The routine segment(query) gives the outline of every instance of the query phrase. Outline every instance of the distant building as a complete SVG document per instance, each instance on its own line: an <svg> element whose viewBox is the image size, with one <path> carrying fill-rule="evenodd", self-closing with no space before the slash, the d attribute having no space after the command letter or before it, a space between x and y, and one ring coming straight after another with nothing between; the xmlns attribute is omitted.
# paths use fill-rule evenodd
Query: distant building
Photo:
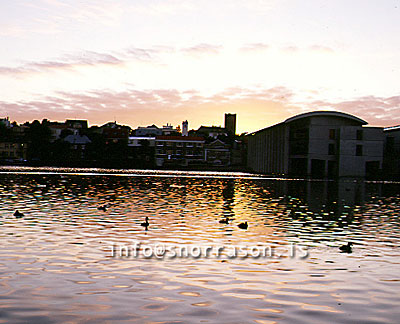
<svg viewBox="0 0 400 324"><path fill-rule="evenodd" d="M182 124L182 136L188 136L188 121L186 120L187 121L183 121Z"/></svg>
<svg viewBox="0 0 400 324"><path fill-rule="evenodd" d="M400 124L399 126L389 127L384 129L385 142L384 145L384 152L383 169L385 177L391 179L400 179Z"/></svg>
<svg viewBox="0 0 400 324"><path fill-rule="evenodd" d="M27 143L13 141L12 139L4 141L0 141L0 160L14 161L17 160L26 160L27 156Z"/></svg>
<svg viewBox="0 0 400 324"><path fill-rule="evenodd" d="M88 128L88 124L87 120L66 120L65 124L66 124L68 128L79 129L86 129Z"/></svg>
<svg viewBox="0 0 400 324"><path fill-rule="evenodd" d="M131 167L149 168L154 167L155 159L155 145L156 137L142 136L143 137L133 136L128 137L128 148L127 155Z"/></svg>
<svg viewBox="0 0 400 324"><path fill-rule="evenodd" d="M225 125L224 123L225 128L231 135L235 135L236 133L236 114L225 113Z"/></svg>
<svg viewBox="0 0 400 324"><path fill-rule="evenodd" d="M217 139L212 142L208 144L205 144L205 161L210 165L222 166L226 166L230 165L230 145L226 144L220 140Z"/></svg>
<svg viewBox="0 0 400 324"><path fill-rule="evenodd" d="M217 139L219 135L223 136L227 136L228 134L225 128L223 128L219 126L202 126L195 132L197 136L211 137Z"/></svg>
<svg viewBox="0 0 400 324"><path fill-rule="evenodd" d="M83 135L73 134L75 135L69 135L67 136L62 140L70 144L69 146L70 152L70 158L73 160L80 160L85 158L86 156L87 149L87 145L91 143L91 140L85 135L81 136Z"/></svg>
<svg viewBox="0 0 400 324"><path fill-rule="evenodd" d="M202 137L186 136L156 136L156 150L155 154L156 166L174 165L185 166L196 163L204 163L204 145L205 141Z"/></svg>
<svg viewBox="0 0 400 324"><path fill-rule="evenodd" d="M180 135L180 130L178 129L174 129L172 125L169 125L168 122L166 126L165 124L161 130L163 136Z"/></svg>
<svg viewBox="0 0 400 324"><path fill-rule="evenodd" d="M100 133L103 134L105 141L106 139L106 144L111 143L116 143L122 141L127 141L130 133L132 129L128 126L126 126L120 125L115 122L110 122L99 127Z"/></svg>
<svg viewBox="0 0 400 324"><path fill-rule="evenodd" d="M50 122L48 126L51 132L51 140L49 141L53 142L59 139L60 139L62 131L68 129L68 127L66 123L52 122Z"/></svg>
<svg viewBox="0 0 400 324"><path fill-rule="evenodd" d="M180 131L179 127L175 128L171 125L167 123L167 125L165 125L161 128L160 128L153 124L153 125L145 127L139 127L134 131L135 135L140 137L143 136L152 136L150 137L159 136L180 135Z"/></svg>
<svg viewBox="0 0 400 324"><path fill-rule="evenodd" d="M131 147L141 147L145 145L147 145L150 147L154 147L155 145L155 143L156 137L135 136L134 136L129 136L128 139L128 146ZM148 144L143 144L146 142Z"/></svg>
<svg viewBox="0 0 400 324"><path fill-rule="evenodd" d="M248 135L248 152L247 157L248 167L255 171L268 174L302 176L302 177L329 178L346 176L353 177L363 177L367 175L377 175L381 171L383 156L383 128L375 127L364 127L368 122L354 116L340 112L328 111L316 111L298 115L290 118L281 123L261 130Z"/></svg>
<svg viewBox="0 0 400 324"><path fill-rule="evenodd" d="M138 127L135 131L135 135L139 137L144 136L150 136L154 137L155 136L162 135L162 130L155 125L153 123L153 125L145 127Z"/></svg>

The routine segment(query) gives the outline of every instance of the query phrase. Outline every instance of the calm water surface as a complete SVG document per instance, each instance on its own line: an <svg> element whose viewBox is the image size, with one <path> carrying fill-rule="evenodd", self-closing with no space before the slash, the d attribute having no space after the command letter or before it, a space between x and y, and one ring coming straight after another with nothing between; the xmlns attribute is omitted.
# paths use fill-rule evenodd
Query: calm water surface
<svg viewBox="0 0 400 324"><path fill-rule="evenodd" d="M400 187L396 184L381 184L352 181L332 182L275 180L242 174L144 172L95 170L88 174L76 170L15 169L0 172L0 323L292 323L399 323L400 285ZM200 246L225 247L220 256L143 258L144 246ZM254 247L267 246L275 253L272 257L230 257L228 250L237 246ZM112 257L112 247L131 247L134 242L141 242L136 256ZM353 241L353 253L340 253L339 246ZM293 247L307 249L307 259L298 251L293 258L288 251ZM247 230L238 229L237 224L246 220L249 225ZM12 216L16 208L25 214L19 218ZM150 225L147 230L141 225L147 215ZM229 224L220 224L219 220L226 217L231 220ZM108 205L107 211L97 210L100 205Z"/></svg>

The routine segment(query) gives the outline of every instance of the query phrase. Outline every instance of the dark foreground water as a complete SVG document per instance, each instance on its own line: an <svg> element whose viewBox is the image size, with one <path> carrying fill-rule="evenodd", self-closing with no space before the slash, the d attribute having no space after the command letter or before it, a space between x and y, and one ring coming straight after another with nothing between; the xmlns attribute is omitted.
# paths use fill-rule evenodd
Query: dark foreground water
<svg viewBox="0 0 400 324"><path fill-rule="evenodd" d="M0 173L0 323L301 323L399 323L400 306L400 206L399 185L343 181L339 183L275 180L238 174L176 173L113 173L104 170L100 173L83 174L73 170L14 170ZM339 246L352 241L353 253L340 253ZM249 226L246 231L236 226L246 220ZM147 215L150 225L146 228L141 225ZM24 213L24 217L13 216L16 209ZM219 219L229 218L229 224L220 224ZM107 205L106 211L98 210L99 205ZM70 171L64 174L57 174L53 171Z"/></svg>

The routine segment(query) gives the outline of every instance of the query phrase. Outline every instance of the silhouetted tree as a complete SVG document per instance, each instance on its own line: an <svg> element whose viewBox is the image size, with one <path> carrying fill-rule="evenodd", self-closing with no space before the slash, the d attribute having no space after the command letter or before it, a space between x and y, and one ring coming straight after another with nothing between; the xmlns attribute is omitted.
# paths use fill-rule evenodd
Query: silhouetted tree
<svg viewBox="0 0 400 324"><path fill-rule="evenodd" d="M30 124L26 134L29 143L28 148L28 160L37 160L43 162L41 163L48 161L50 156L50 147L51 131L44 119L42 125L37 119Z"/></svg>

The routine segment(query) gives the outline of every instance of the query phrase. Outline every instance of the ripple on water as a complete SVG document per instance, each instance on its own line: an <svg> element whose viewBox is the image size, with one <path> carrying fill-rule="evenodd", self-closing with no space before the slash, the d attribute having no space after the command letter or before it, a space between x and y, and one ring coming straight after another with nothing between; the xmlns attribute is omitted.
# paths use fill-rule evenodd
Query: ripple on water
<svg viewBox="0 0 400 324"><path fill-rule="evenodd" d="M400 235L398 217L400 209L399 185L356 182L322 182L270 180L256 175L205 173L100 170L50 169L14 169L0 175L0 299L0 318L7 322L34 322L41 323L74 322L182 323L207 321L214 323L318 323L325 322L348 323L397 323L400 281L398 266ZM140 242L139 254L144 252L144 245L201 245L222 246L226 249L220 257L147 259L129 256L121 258L110 256L112 245L117 244L129 247L135 241ZM277 254L272 257L227 258L228 249L237 246L257 246L270 245ZM290 257L288 248L293 244L308 247L308 258ZM348 242L353 242L353 254L339 253L338 247ZM247 231L239 230L236 225L244 220L250 223ZM151 224L146 231L141 225L147 215ZM229 217L230 225L219 224L221 217ZM25 214L21 219L13 216L16 208ZM99 205L107 205L107 211L97 210Z"/></svg>

